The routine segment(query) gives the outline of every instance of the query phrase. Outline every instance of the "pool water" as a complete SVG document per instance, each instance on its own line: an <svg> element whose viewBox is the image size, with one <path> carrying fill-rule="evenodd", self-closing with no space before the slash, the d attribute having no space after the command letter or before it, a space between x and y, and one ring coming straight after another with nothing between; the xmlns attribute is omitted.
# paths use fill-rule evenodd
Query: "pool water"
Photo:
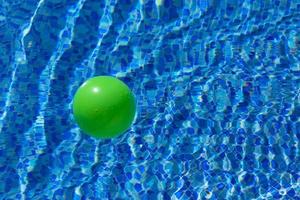
<svg viewBox="0 0 300 200"><path fill-rule="evenodd" d="M33 200L126 199L148 200L189 199L300 199L300 0L195 0L191 1L175 0L33 0L0 0L0 200L27 199ZM111 75L120 78L133 90L137 100L138 112L133 126L120 137L106 140L96 140L82 133L74 121L71 108L73 95L78 87L87 79L98 75Z"/></svg>

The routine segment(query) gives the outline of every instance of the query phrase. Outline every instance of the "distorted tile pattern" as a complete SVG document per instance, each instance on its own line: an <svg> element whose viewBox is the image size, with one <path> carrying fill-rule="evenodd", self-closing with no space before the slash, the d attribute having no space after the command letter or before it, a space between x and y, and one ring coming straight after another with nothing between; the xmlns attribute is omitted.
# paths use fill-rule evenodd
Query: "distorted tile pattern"
<svg viewBox="0 0 300 200"><path fill-rule="evenodd" d="M300 199L300 33L300 2L288 0L263 1L259 0L226 0L222 1L204 0L187 1L179 0L114 0L97 1L91 0L58 0L0 1L0 181L0 199L143 199ZM137 100L138 112L134 125L122 136L109 140L96 140L81 133L73 119L71 108L73 95L80 84L85 80L95 75L114 75L125 81L134 92Z"/></svg>

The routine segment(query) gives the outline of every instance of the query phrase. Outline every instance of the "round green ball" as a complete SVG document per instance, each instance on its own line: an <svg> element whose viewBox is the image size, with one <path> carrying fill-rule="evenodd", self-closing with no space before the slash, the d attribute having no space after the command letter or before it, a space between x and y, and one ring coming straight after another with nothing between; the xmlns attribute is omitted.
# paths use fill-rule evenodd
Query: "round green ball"
<svg viewBox="0 0 300 200"><path fill-rule="evenodd" d="M73 104L73 111L75 120L83 131L89 135L98 138L112 138L118 136L127 130L131 125L134 119L136 108L135 99L132 93L126 84L116 78L108 76L98 76L88 80L79 87L74 97Z"/></svg>

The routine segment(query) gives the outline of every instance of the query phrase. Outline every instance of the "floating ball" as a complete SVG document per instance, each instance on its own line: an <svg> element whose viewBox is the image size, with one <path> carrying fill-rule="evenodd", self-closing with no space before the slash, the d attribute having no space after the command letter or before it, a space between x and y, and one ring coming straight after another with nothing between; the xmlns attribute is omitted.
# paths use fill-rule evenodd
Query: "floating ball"
<svg viewBox="0 0 300 200"><path fill-rule="evenodd" d="M112 138L118 136L127 130L132 125L136 110L135 100L133 94L125 83L116 78L108 76L98 76L88 80L81 85L74 96L73 105L73 111L75 120L81 129L87 134L97 138Z"/></svg>

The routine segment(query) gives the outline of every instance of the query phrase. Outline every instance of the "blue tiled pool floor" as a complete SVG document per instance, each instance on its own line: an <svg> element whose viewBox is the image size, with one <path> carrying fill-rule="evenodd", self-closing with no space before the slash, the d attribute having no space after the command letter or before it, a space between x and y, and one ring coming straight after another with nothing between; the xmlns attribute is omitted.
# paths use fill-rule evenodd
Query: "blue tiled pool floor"
<svg viewBox="0 0 300 200"><path fill-rule="evenodd" d="M7 200L23 199L34 200L125 199L148 200L231 199L235 200L266 199L300 200L300 8L300 0L196 0L192 1L174 0L39 0L0 0L0 199ZM87 79L99 75L110 75L118 77L128 84L137 98L138 112L134 124L124 135L111 140L96 140L82 133L75 124L71 109L73 95L78 87Z"/></svg>

